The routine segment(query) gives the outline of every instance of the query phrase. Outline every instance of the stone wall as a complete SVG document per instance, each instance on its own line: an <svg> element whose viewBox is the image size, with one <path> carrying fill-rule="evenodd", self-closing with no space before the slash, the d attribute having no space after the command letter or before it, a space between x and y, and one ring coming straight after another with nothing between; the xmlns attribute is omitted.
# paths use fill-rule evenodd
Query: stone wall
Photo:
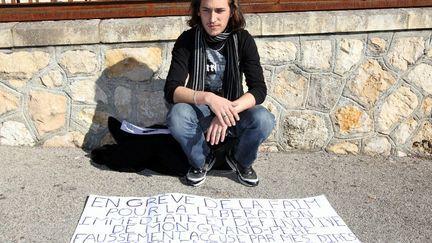
<svg viewBox="0 0 432 243"><path fill-rule="evenodd" d="M339 154L400 155L414 154L424 156L432 156L432 8L341 11L322 11L297 13L247 14L248 29L256 38L269 91L265 105L277 116L277 127L262 149L270 151L326 151ZM170 60L170 52L176 37L186 28L186 17L161 17L153 18L13 23L0 23L0 145L74 146L92 148L112 141L106 126L107 117L112 116L144 126L163 122L166 112L162 91Z"/></svg>

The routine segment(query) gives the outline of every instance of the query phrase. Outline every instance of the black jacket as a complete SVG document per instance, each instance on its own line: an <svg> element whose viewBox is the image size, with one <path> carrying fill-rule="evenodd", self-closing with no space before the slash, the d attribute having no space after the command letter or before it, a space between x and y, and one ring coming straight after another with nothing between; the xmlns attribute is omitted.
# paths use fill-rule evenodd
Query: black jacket
<svg viewBox="0 0 432 243"><path fill-rule="evenodd" d="M195 29L196 27L188 30L182 33L177 40L172 51L172 60L164 88L165 98L168 103L173 103L173 95L176 88L180 86L185 86L186 80L191 77L193 71L194 55L194 51ZM249 32L245 30L242 30L238 32L239 67L240 73L245 75L245 79L248 89L247 91L255 97L256 104L261 104L264 100L267 93L267 89L264 80L262 68L260 64L260 59L256 44ZM222 54L226 56L226 51Z"/></svg>

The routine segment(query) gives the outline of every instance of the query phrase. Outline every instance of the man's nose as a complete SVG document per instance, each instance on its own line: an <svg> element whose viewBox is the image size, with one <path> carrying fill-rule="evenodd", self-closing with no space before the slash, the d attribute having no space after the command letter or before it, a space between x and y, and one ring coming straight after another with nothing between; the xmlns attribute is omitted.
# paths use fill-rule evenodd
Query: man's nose
<svg viewBox="0 0 432 243"><path fill-rule="evenodd" d="M212 22L212 23L216 21L216 13L213 11L211 11L210 14L210 22Z"/></svg>

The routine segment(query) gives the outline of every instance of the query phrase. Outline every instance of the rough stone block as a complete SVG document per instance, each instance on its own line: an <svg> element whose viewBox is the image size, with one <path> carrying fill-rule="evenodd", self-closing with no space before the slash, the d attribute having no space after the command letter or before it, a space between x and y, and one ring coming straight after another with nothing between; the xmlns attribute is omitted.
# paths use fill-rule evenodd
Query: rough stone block
<svg viewBox="0 0 432 243"><path fill-rule="evenodd" d="M392 136L395 143L400 146L405 144L410 136L411 136L417 127L418 123L414 118L410 118L398 125L396 129L394 131Z"/></svg>
<svg viewBox="0 0 432 243"><path fill-rule="evenodd" d="M432 65L424 64L426 63L422 63L413 68L408 74L406 78L407 81L414 84L418 87L419 87L430 95L431 93L432 95Z"/></svg>
<svg viewBox="0 0 432 243"><path fill-rule="evenodd" d="M332 134L328 126L327 118L319 113L305 111L300 112L294 111L296 112L289 112L284 115L281 121L282 122L281 126L283 135L282 136L283 140L280 143L284 150L291 150L295 149L311 151L321 150L327 143Z"/></svg>
<svg viewBox="0 0 432 243"><path fill-rule="evenodd" d="M333 142L332 142L327 146L326 151L330 152L330 153L346 155L347 154L351 154L355 155L359 154L360 151L359 146L357 143L346 141L335 141Z"/></svg>
<svg viewBox="0 0 432 243"><path fill-rule="evenodd" d="M302 51L301 65L306 69L311 70L324 71L328 71L331 69L333 61L333 49L332 40L326 39L319 40L309 40L301 41Z"/></svg>
<svg viewBox="0 0 432 243"><path fill-rule="evenodd" d="M146 47L142 48L134 48L112 49L106 51L105 60L105 64L107 68L107 73L110 78L126 78L133 81L147 81L152 78L153 74L161 68L162 60L162 49L158 47Z"/></svg>
<svg viewBox="0 0 432 243"><path fill-rule="evenodd" d="M63 76L61 72L62 71L55 69L57 70L51 70L43 75L40 79L41 83L45 86L50 88L57 87L61 87L64 83Z"/></svg>
<svg viewBox="0 0 432 243"><path fill-rule="evenodd" d="M364 146L363 151L366 155L373 156L378 156L376 155L383 156L387 156L391 155L391 151L392 147L391 144L387 138L385 137L376 136L376 137L371 138L363 140Z"/></svg>
<svg viewBox="0 0 432 243"><path fill-rule="evenodd" d="M61 135L55 136L45 141L43 144L44 147L81 147L83 144L84 139L84 135L82 133L74 131L75 132L70 132L64 135Z"/></svg>
<svg viewBox="0 0 432 243"><path fill-rule="evenodd" d="M262 35L261 20L260 16L256 14L245 14L244 16L246 21L246 25L245 29L252 35L254 36L258 36Z"/></svg>
<svg viewBox="0 0 432 243"><path fill-rule="evenodd" d="M378 113L377 120L377 131L388 134L391 128L392 128L403 120L410 116L417 107L419 103L418 98L414 92L408 87L400 87L391 93L384 101L383 105Z"/></svg>
<svg viewBox="0 0 432 243"><path fill-rule="evenodd" d="M96 124L95 119L97 115L96 114L97 110L96 112L97 107L90 106L88 107L83 107L77 106L77 108L74 108L72 112L72 114L77 116L77 123L82 124L86 129L90 129L90 126L96 126L99 124Z"/></svg>
<svg viewBox="0 0 432 243"><path fill-rule="evenodd" d="M6 89L1 86L0 87L0 115L2 115L8 112L17 110L19 108L20 104L20 97L7 89Z"/></svg>
<svg viewBox="0 0 432 243"><path fill-rule="evenodd" d="M308 86L308 79L299 71L289 69L285 67L281 67L276 70L275 74L275 78L269 83L269 87L271 96L277 100L283 105L287 108L299 108L303 106L306 99L306 95Z"/></svg>
<svg viewBox="0 0 432 243"><path fill-rule="evenodd" d="M285 13L259 14L262 20L262 33L264 36L273 35L285 35L298 34L319 33L323 33L334 32L336 24L336 19L334 15L330 12L324 11L317 11L313 12L293 13L295 12Z"/></svg>
<svg viewBox="0 0 432 243"><path fill-rule="evenodd" d="M423 29L432 28L432 8L428 7L430 8L421 8L405 9L408 14L408 28L411 29Z"/></svg>
<svg viewBox="0 0 432 243"><path fill-rule="evenodd" d="M257 46L260 56L262 64L277 65L285 65L294 62L296 59L298 49L295 44L291 40L278 38L278 39L257 38L256 41Z"/></svg>
<svg viewBox="0 0 432 243"><path fill-rule="evenodd" d="M167 110L163 96L163 91L155 91L151 92L147 91L145 92L140 92L140 95L137 95L138 100L137 103L137 112L136 112L138 120L138 124L143 126L147 126L155 124L161 124L165 123L166 116Z"/></svg>
<svg viewBox="0 0 432 243"><path fill-rule="evenodd" d="M8 47L12 47L13 45L12 28L18 23L0 23L0 48Z"/></svg>
<svg viewBox="0 0 432 243"><path fill-rule="evenodd" d="M424 54L425 50L425 41L423 37L405 37L403 38L397 38L394 42L388 54L388 60L391 65L398 69L405 71L412 65Z"/></svg>
<svg viewBox="0 0 432 243"><path fill-rule="evenodd" d="M423 122L412 140L411 150L412 149L415 153L422 155L432 156L432 122L431 120L427 120Z"/></svg>
<svg viewBox="0 0 432 243"><path fill-rule="evenodd" d="M14 121L7 121L0 124L0 145L19 146L31 146L35 145L35 142L30 132L24 124L20 122Z"/></svg>
<svg viewBox="0 0 432 243"><path fill-rule="evenodd" d="M66 70L68 74L72 75L81 74L93 74L97 71L99 67L97 55L95 52L88 50L69 50L61 53L59 62L62 67Z"/></svg>
<svg viewBox="0 0 432 243"><path fill-rule="evenodd" d="M375 60L369 59L360 66L355 77L348 81L345 91L345 93L369 108L375 105L382 93L389 89L396 81L396 78L389 72L383 69L383 67Z"/></svg>
<svg viewBox="0 0 432 243"><path fill-rule="evenodd" d="M78 123L88 131L93 132L98 132L106 128L107 126L107 121L110 114L104 111L100 107L96 106L98 107L86 107L78 108L78 110L74 110L74 114L75 112L77 116L76 122Z"/></svg>
<svg viewBox="0 0 432 243"><path fill-rule="evenodd" d="M331 115L334 124L335 130L335 134L340 137L346 138L350 138L358 136L363 136L373 131L373 120L370 114L357 104L348 99L343 98L338 104Z"/></svg>
<svg viewBox="0 0 432 243"><path fill-rule="evenodd" d="M363 40L357 39L350 39L342 39L338 41L337 48L336 61L335 65L334 72L340 75L343 75L348 72L356 65L359 63L363 56L363 52L365 44Z"/></svg>
<svg viewBox="0 0 432 243"><path fill-rule="evenodd" d="M425 97L421 105L421 107L420 112L422 117L430 116L432 112L432 98L430 95L429 97Z"/></svg>
<svg viewBox="0 0 432 243"><path fill-rule="evenodd" d="M99 37L99 24L100 20L94 19L96 20L86 20L64 21L52 21L30 22L23 22L16 25L13 29L14 45L17 46L34 46L57 45L83 44L98 43L100 42Z"/></svg>
<svg viewBox="0 0 432 243"><path fill-rule="evenodd" d="M174 40L188 27L186 23L187 17L145 17L147 18L117 19L102 20L100 26L101 41L104 43L129 42L142 41L165 40Z"/></svg>
<svg viewBox="0 0 432 243"><path fill-rule="evenodd" d="M385 11L381 10L368 10L367 15L367 26L365 30L366 31L392 30L407 29L408 25L408 17L407 13L401 10L397 9L390 9Z"/></svg>
<svg viewBox="0 0 432 243"><path fill-rule="evenodd" d="M336 21L336 25L335 30L338 32L357 32L364 31L367 27L367 12L362 10L353 10L349 11L343 11L335 12Z"/></svg>
<svg viewBox="0 0 432 243"><path fill-rule="evenodd" d="M132 90L126 87L120 86L115 88L114 95L114 105L118 115L119 113L119 118L128 120L129 117L131 117L133 111L132 106ZM140 94L139 97L143 95L145 94Z"/></svg>
<svg viewBox="0 0 432 243"><path fill-rule="evenodd" d="M320 110L329 112L328 111L334 107L336 103L339 99L343 89L343 80L333 75L321 74L319 75L314 73L311 77L311 82L310 88L308 94L308 103L307 101L308 106Z"/></svg>
<svg viewBox="0 0 432 243"><path fill-rule="evenodd" d="M390 43L393 36L392 33L381 33L377 34L370 34L367 43L367 55L374 56L380 56L385 55L389 47L389 43Z"/></svg>
<svg viewBox="0 0 432 243"><path fill-rule="evenodd" d="M24 51L17 51L9 54L1 53L0 51L0 77L3 76L7 78L20 79L29 79L37 72L44 68L49 64L50 58L50 54L45 52L39 51L34 51L30 52Z"/></svg>
<svg viewBox="0 0 432 243"><path fill-rule="evenodd" d="M101 102L107 104L108 102L108 97L106 93L102 90L98 84L98 79L95 77L89 78L73 81L70 85L71 95L73 102L78 102L88 104L95 104Z"/></svg>
<svg viewBox="0 0 432 243"><path fill-rule="evenodd" d="M40 135L43 135L47 133L64 127L66 123L67 101L66 96L46 91L31 91L29 95L28 111L34 124Z"/></svg>

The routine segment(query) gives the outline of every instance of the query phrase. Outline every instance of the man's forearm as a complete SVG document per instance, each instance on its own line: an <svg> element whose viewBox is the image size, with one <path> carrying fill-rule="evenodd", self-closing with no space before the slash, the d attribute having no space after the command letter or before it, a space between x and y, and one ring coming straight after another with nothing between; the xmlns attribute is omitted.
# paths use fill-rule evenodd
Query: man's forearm
<svg viewBox="0 0 432 243"><path fill-rule="evenodd" d="M249 93L245 93L245 94L235 101L234 101L236 104L235 108L237 112L238 113L251 108L255 106L257 104L253 95Z"/></svg>
<svg viewBox="0 0 432 243"><path fill-rule="evenodd" d="M173 99L175 103L187 103L200 105L205 104L209 105L209 100L213 94L208 92L202 91L196 91L189 88L183 87L177 87L174 93L174 99ZM234 101L235 105L235 110L239 113L243 111L251 108L255 106L256 102L254 97L251 93L246 93Z"/></svg>

